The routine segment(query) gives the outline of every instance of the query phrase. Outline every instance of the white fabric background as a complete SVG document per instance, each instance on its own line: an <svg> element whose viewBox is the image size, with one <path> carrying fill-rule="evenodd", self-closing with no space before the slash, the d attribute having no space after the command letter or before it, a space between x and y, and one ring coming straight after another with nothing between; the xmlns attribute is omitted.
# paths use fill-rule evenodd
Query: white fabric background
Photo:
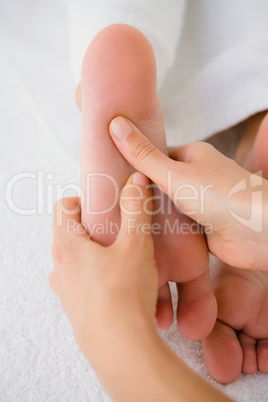
<svg viewBox="0 0 268 402"><path fill-rule="evenodd" d="M79 184L79 152L80 114L74 102L74 86L69 57L69 31L66 4L61 0L9 0L0 4L0 124L1 146L0 171L1 198L0 205L1 218L0 269L0 400L5 402L68 401L95 402L110 401L89 365L78 350L69 324L56 297L49 288L48 277L53 265L50 254L52 206L64 185ZM217 386L238 401L268 401L268 376L258 373L250 376L243 375L234 384ZM161 333L170 346L194 369L214 384L206 370L202 357L200 343L184 340L176 333L176 324ZM17 180L12 188L12 205L5 200L5 190L12 177L21 173L29 177ZM25 217L14 212L15 207L29 210ZM37 185L37 173L41 185ZM75 193L69 190L65 195ZM42 174L45 181L42 186ZM33 211L38 205L39 211Z"/></svg>
<svg viewBox="0 0 268 402"><path fill-rule="evenodd" d="M80 71L82 58L89 41L105 26L118 22L130 24L142 31L150 41L155 51L158 73L158 88L163 108L168 146L200 140L233 126L245 119L251 114L268 109L268 2L264 0L169 0L165 2L161 0L76 0L75 2L70 0L71 18L72 60L76 81L80 81Z"/></svg>

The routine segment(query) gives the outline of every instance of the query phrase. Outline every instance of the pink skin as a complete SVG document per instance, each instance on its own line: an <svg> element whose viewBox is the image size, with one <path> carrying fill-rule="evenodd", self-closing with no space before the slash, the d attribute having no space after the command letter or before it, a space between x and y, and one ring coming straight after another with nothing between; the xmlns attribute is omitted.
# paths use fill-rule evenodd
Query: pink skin
<svg viewBox="0 0 268 402"><path fill-rule="evenodd" d="M86 206L90 203L91 210L98 211L108 208L115 199L115 186L105 177L91 177L89 194L86 173L100 173L111 176L121 191L133 169L120 154L113 143L108 132L109 123L117 115L125 116L135 123L162 152L167 153L164 125L160 104L156 89L156 68L153 50L144 35L135 29L126 25L117 24L106 28L95 37L87 49L82 66L81 97L82 122L81 157L81 181L85 196L82 212L82 221L89 231L95 225L105 224L107 219L120 226L120 216L118 203L107 213L92 215ZM201 339L208 335L214 326L216 314L216 302L210 287L208 271L208 253L205 239L202 234L189 234L166 233L163 228L168 219L171 228L178 218L180 227L184 222L190 229L193 222L187 217L180 214L171 203L171 213L167 213L168 204L167 197L162 195L161 205L166 205L163 213L156 214L153 218L153 222L161 226L160 234L155 234L154 239L159 275L158 323L160 327L167 327L171 324L173 317L168 281L178 282L179 295L178 314L178 326L182 335L191 339ZM92 232L92 238L103 245L111 245L115 239L115 234ZM154 210L158 210L159 202L154 199ZM160 195L159 190L154 189L154 198Z"/></svg>
<svg viewBox="0 0 268 402"><path fill-rule="evenodd" d="M218 319L212 332L203 342L204 357L209 371L216 380L223 383L229 383L238 378L241 372L248 374L254 374L257 370L268 374L268 272L238 269L219 261L212 277L213 285L218 305ZM245 123L245 132L237 151L237 161L249 171L255 172L263 169L263 177L268 178L268 114L262 113L250 119Z"/></svg>

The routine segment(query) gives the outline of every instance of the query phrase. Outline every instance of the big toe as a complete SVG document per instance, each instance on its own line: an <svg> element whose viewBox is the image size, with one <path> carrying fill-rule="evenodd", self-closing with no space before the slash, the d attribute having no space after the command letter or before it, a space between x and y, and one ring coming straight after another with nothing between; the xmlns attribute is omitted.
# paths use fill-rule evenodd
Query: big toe
<svg viewBox="0 0 268 402"><path fill-rule="evenodd" d="M217 320L217 321L213 330L210 334L203 342L203 355L208 370L212 377L219 382L225 384L235 381L240 375L242 369L243 357L243 353L235 330L224 323Z"/></svg>
<svg viewBox="0 0 268 402"><path fill-rule="evenodd" d="M209 277L207 273L197 279L187 282L181 284L177 284L179 296L177 315L177 321L180 334L186 338L193 340L199 340L205 338L212 330L214 326L217 314L217 306L215 297L210 287Z"/></svg>

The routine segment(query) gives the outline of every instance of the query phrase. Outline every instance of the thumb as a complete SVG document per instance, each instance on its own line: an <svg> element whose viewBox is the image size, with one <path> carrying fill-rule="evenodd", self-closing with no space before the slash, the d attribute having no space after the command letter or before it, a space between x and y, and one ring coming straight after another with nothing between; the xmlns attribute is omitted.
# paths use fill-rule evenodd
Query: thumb
<svg viewBox="0 0 268 402"><path fill-rule="evenodd" d="M120 116L112 120L109 127L110 134L115 144L119 151L132 166L147 176L156 184L161 188L163 192L167 193L168 172L177 169L175 166L178 162L173 161L157 149L141 132L135 125L125 118Z"/></svg>
<svg viewBox="0 0 268 402"><path fill-rule="evenodd" d="M153 205L152 194L149 181L147 177L136 171L128 180L122 191L120 199L121 219L121 227L118 239L124 239L127 237L132 239L130 240L143 240L147 237L151 238L151 224Z"/></svg>

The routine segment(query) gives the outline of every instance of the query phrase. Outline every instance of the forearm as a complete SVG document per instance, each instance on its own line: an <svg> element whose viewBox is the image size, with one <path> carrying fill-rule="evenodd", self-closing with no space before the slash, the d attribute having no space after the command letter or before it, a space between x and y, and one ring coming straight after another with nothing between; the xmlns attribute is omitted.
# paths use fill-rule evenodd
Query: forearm
<svg viewBox="0 0 268 402"><path fill-rule="evenodd" d="M117 332L118 338L114 340L111 336L105 346L103 343L98 359L96 353L93 363L89 355L89 360L100 380L114 401L134 402L135 401L187 401L191 402L228 401L229 399L196 374L167 347L152 327L148 327L148 323L144 323L144 326L137 328L133 326L126 327L122 330L121 334Z"/></svg>

